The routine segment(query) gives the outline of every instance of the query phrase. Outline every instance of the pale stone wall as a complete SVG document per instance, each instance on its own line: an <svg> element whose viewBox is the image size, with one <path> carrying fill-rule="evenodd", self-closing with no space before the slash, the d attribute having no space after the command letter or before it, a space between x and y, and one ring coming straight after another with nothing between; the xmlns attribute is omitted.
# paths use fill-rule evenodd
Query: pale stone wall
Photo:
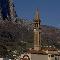
<svg viewBox="0 0 60 60"><path fill-rule="evenodd" d="M46 50L45 52L49 54L58 54L58 51L50 51Z"/></svg>
<svg viewBox="0 0 60 60"><path fill-rule="evenodd" d="M0 60L3 60L3 58L0 58Z"/></svg>
<svg viewBox="0 0 60 60"><path fill-rule="evenodd" d="M31 56L31 60L48 60L48 55L44 55L36 54L32 54Z"/></svg>
<svg viewBox="0 0 60 60"><path fill-rule="evenodd" d="M58 59L56 60L60 60L60 56L55 56L55 60Z"/></svg>
<svg viewBox="0 0 60 60"><path fill-rule="evenodd" d="M44 55L36 54L21 54L21 57L19 58L23 58L24 55L28 55L29 56L30 60L48 60L48 55ZM28 57L24 57L27 58L28 58Z"/></svg>
<svg viewBox="0 0 60 60"><path fill-rule="evenodd" d="M60 56L56 55L58 56L50 54L46 55L39 54L21 54L21 57L19 58L22 58L21 60L23 60L23 58L23 56L25 55L28 55L29 56L30 60L60 60ZM24 58L29 58L26 56L24 57Z"/></svg>
<svg viewBox="0 0 60 60"><path fill-rule="evenodd" d="M10 60L12 59L4 58L0 58L0 60Z"/></svg>

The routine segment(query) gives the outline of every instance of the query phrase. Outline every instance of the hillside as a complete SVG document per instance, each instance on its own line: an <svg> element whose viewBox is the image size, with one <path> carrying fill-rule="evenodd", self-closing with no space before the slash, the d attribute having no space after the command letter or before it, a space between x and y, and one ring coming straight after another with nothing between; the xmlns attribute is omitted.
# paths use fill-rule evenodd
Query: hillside
<svg viewBox="0 0 60 60"><path fill-rule="evenodd" d="M27 21L27 22L22 21L24 20L20 20L15 22L8 21L4 21L0 22L0 45L2 45L6 47L8 51L9 50L20 50L22 45L25 49L26 48L33 47L33 26L32 22ZM51 46L55 47L60 48L60 29L50 26L45 25L41 25L42 34L41 32L42 36L41 35L42 39L41 43L43 47L49 45L47 46ZM25 46L24 44L25 42ZM19 22L19 23L18 24L18 22Z"/></svg>

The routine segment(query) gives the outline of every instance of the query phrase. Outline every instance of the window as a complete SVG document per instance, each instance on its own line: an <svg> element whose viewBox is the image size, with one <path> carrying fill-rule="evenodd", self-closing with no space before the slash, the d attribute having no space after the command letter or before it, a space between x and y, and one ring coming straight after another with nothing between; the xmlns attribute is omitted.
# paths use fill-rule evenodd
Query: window
<svg viewBox="0 0 60 60"><path fill-rule="evenodd" d="M51 57L54 57L54 55L51 55Z"/></svg>

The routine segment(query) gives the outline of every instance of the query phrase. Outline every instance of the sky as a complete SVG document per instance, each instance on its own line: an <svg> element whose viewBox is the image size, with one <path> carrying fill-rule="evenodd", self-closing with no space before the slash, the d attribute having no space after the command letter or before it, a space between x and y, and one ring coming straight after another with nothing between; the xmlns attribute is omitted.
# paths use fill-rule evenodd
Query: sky
<svg viewBox="0 0 60 60"><path fill-rule="evenodd" d="M15 9L18 16L18 17L30 20L33 20L34 18L35 12L37 7L39 10L41 22L42 24L47 25L51 25L57 27L59 27L60 29L60 0L14 0Z"/></svg>

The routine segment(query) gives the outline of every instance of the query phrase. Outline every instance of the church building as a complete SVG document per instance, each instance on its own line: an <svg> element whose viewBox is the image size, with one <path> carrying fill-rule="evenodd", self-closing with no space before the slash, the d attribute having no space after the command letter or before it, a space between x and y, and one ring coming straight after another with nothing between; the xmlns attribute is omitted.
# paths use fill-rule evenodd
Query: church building
<svg viewBox="0 0 60 60"><path fill-rule="evenodd" d="M34 39L34 47L28 50L26 53L22 54L21 55L20 60L60 60L60 55L58 51L58 49L50 47L41 47L41 42L42 44L41 39L41 35L42 31L41 26L41 22L38 9L36 9L36 14L35 15L33 27Z"/></svg>

